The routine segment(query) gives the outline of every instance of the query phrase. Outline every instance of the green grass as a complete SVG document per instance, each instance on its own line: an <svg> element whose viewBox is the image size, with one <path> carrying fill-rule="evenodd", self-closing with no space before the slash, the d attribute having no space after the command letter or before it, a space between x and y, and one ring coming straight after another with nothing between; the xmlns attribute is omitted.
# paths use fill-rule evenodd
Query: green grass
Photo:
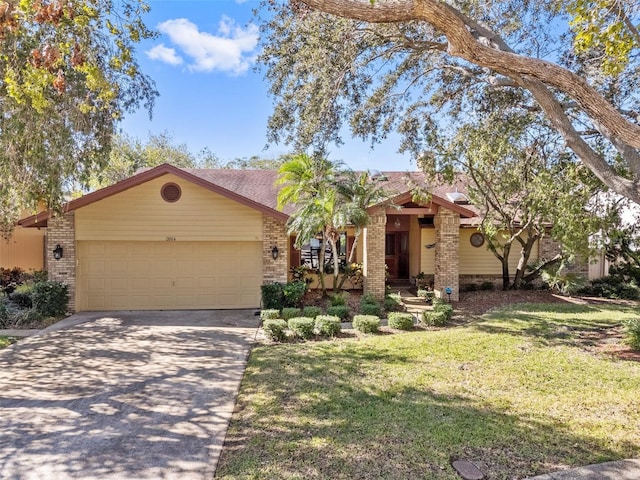
<svg viewBox="0 0 640 480"><path fill-rule="evenodd" d="M451 459L464 458L476 462L490 479L520 478L566 467L640 456L640 364L595 355L586 348L593 338L639 313L626 307L521 305L499 310L463 327L346 340L261 347L253 349L216 477L227 479L265 478L294 479L459 479L450 466Z"/></svg>
<svg viewBox="0 0 640 480"><path fill-rule="evenodd" d="M0 337L0 349L2 349L12 344L13 343L11 339L7 337L1 336Z"/></svg>

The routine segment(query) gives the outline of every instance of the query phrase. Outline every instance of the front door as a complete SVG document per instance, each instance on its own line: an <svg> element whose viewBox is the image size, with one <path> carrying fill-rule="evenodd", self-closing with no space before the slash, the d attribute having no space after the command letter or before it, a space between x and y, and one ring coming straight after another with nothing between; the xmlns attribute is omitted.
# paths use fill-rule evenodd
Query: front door
<svg viewBox="0 0 640 480"><path fill-rule="evenodd" d="M385 262L387 266L390 279L409 279L409 232L390 232L385 235Z"/></svg>

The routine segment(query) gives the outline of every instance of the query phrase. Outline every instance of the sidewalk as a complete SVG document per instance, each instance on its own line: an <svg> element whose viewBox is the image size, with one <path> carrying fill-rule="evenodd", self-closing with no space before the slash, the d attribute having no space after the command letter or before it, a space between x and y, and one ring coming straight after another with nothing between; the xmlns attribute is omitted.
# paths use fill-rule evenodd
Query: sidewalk
<svg viewBox="0 0 640 480"><path fill-rule="evenodd" d="M626 459L628 460L615 461L587 466L528 478L524 480L640 480L640 460L636 459Z"/></svg>
<svg viewBox="0 0 640 480"><path fill-rule="evenodd" d="M40 331L41 330L35 329L20 330L18 329L6 329L4 330L0 330L0 336L8 337L23 338L31 336Z"/></svg>

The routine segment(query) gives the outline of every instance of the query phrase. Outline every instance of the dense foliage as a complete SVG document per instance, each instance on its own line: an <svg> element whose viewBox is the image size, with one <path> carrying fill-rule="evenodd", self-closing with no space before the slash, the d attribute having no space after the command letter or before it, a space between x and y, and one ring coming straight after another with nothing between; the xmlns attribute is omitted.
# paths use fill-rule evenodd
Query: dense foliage
<svg viewBox="0 0 640 480"><path fill-rule="evenodd" d="M66 188L71 184L87 184L92 174L107 163L112 138L118 122L125 114L143 106L150 111L157 93L151 80L141 72L134 55L135 44L154 35L143 23L142 16L148 8L141 0L124 0L117 2L102 0L13 0L0 2L0 107L1 111L0 136L0 221L9 226L23 208L35 208L39 201L55 208L61 205Z"/></svg>

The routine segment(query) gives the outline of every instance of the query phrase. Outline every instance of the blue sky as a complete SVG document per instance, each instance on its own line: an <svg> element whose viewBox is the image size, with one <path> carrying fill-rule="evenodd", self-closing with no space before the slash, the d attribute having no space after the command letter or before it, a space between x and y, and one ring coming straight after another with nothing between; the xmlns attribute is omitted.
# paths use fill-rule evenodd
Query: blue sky
<svg viewBox="0 0 640 480"><path fill-rule="evenodd" d="M160 94L150 121L147 112L140 111L127 117L120 126L125 133L143 140L150 134L169 133L176 143L185 143L194 154L207 147L223 161L255 155L273 157L291 150L285 145L275 145L265 151L267 119L271 112L273 102L262 73L254 71L254 59L258 51L258 26L253 23L253 9L258 7L258 0L150 0L151 11L145 18L148 26L160 32L159 38L138 45L137 56L144 72L152 77ZM353 169L415 170L409 158L397 153L399 140L392 138L371 150L369 143L349 139L347 133L345 146L330 148L330 159L343 161Z"/></svg>

